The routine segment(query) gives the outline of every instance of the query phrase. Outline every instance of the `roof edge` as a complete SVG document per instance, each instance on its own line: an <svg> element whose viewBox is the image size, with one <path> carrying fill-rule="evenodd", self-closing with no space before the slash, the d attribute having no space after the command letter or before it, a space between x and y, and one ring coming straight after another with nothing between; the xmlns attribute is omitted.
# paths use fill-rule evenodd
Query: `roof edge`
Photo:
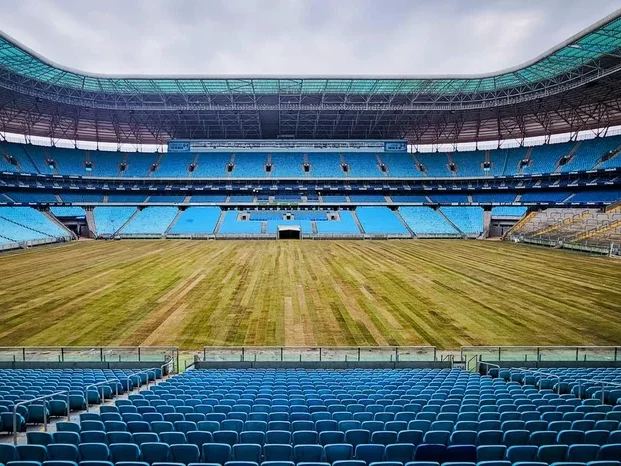
<svg viewBox="0 0 621 466"><path fill-rule="evenodd" d="M0 37L14 45L43 63L62 71L96 79L125 79L148 80L158 79L179 80L202 80L237 79L241 80L258 79L318 79L349 80L353 79L370 80L380 79L385 80L457 80L493 78L525 69L539 62L580 39L621 17L621 7L615 11L567 39L532 59L515 66L488 73L465 75L453 75L449 74L441 75L255 75L249 74L231 75L219 74L205 75L194 74L180 75L116 74L94 73L81 70L56 63L23 44L8 34L0 30Z"/></svg>

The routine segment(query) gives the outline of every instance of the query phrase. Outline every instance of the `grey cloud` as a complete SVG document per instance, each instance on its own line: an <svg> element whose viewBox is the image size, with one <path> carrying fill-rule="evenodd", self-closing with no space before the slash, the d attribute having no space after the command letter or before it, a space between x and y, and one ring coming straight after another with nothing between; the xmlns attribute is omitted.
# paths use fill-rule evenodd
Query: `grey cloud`
<svg viewBox="0 0 621 466"><path fill-rule="evenodd" d="M604 0L487 0L174 0L109 0L102 2L79 0L4 0L2 30L52 60L64 65L92 72L134 74L400 74L465 74L489 72L516 65L536 56L615 10L615 2Z"/></svg>

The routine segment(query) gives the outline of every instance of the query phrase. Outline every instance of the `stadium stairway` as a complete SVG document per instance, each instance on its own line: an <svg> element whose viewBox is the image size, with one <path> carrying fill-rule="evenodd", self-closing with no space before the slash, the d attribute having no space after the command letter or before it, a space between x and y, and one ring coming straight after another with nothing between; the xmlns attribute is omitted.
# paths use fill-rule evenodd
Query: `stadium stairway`
<svg viewBox="0 0 621 466"><path fill-rule="evenodd" d="M500 173L505 173L507 168L509 157L509 152L507 151L505 151L505 156L503 161L503 165L502 172ZM489 151L487 151L488 156L489 155Z"/></svg>
<svg viewBox="0 0 621 466"><path fill-rule="evenodd" d="M442 210L438 208L436 211L443 217L446 222L450 225L464 238L465 238L469 235L467 235L460 229L446 216Z"/></svg>
<svg viewBox="0 0 621 466"><path fill-rule="evenodd" d="M450 171L452 177L457 177L457 174L459 170L459 166L455 162L453 158L452 153L447 153L447 161L448 159L447 169L449 169L448 167L452 166L456 167L454 171Z"/></svg>
<svg viewBox="0 0 621 466"><path fill-rule="evenodd" d="M235 169L235 155L236 154L232 153L229 160L228 164L233 167L233 172ZM229 178L232 176L232 172L228 171L228 168L227 170L226 177Z"/></svg>
<svg viewBox="0 0 621 466"><path fill-rule="evenodd" d="M365 234L365 231L356 213L355 209L351 211L352 218L362 234ZM347 196L348 200L349 202L349 196Z"/></svg>
<svg viewBox="0 0 621 466"><path fill-rule="evenodd" d="M153 164L155 168L153 171L149 168L146 173L138 175L134 175L134 176L153 177L154 173L159 169L164 153L159 153L161 154L156 154L156 156L155 160Z"/></svg>
<svg viewBox="0 0 621 466"><path fill-rule="evenodd" d="M31 164L35 169L37 173L42 173L40 167L36 164L34 159L30 153L26 149L26 145L22 146L22 151L26 156L26 157ZM54 168L53 172L54 174L58 174L58 172L56 168Z"/></svg>
<svg viewBox="0 0 621 466"><path fill-rule="evenodd" d="M491 222L492 214L492 210L488 210L483 212L483 233L480 235L480 239L484 239L489 237Z"/></svg>
<svg viewBox="0 0 621 466"><path fill-rule="evenodd" d="M530 166L531 157L533 149L533 147L529 147L523 159L527 161L527 167ZM524 174L523 167L520 167L518 171L519 174Z"/></svg>
<svg viewBox="0 0 621 466"><path fill-rule="evenodd" d="M129 224L130 224L140 211L140 209L136 209L128 219L114 232L113 236L114 236L118 235L120 231L121 231Z"/></svg>
<svg viewBox="0 0 621 466"><path fill-rule="evenodd" d="M510 236L508 235L519 233L523 227L532 221L535 216L536 216L537 212L533 211L531 211L526 215L519 221L509 230L505 233L505 237Z"/></svg>
<svg viewBox="0 0 621 466"><path fill-rule="evenodd" d="M167 235L175 225L182 214L184 212L180 209L178 209L177 213L166 230L164 234Z"/></svg>
<svg viewBox="0 0 621 466"><path fill-rule="evenodd" d="M47 159L54 159L54 157L49 154L49 149L46 147L42 147L44 153ZM54 166L53 170L52 168L52 173L57 175L58 174L59 174L57 166ZM91 176L90 172L86 175Z"/></svg>
<svg viewBox="0 0 621 466"><path fill-rule="evenodd" d="M199 153L196 153L194 158L192 161L190 166L194 167L194 169L198 166L199 160ZM195 171L190 171L188 166L188 176L191 177L194 175Z"/></svg>
<svg viewBox="0 0 621 466"><path fill-rule="evenodd" d="M571 193L568 197L563 200L564 203L566 203L570 202L572 198L577 194L575 193Z"/></svg>
<svg viewBox="0 0 621 466"><path fill-rule="evenodd" d="M575 143L568 153L567 153L565 157L567 158L566 162L563 166L559 163L561 159L557 160L557 165L553 173L560 173L564 166L571 163L574 157L574 155L580 146L581 145L581 141L577 141L579 142Z"/></svg>
<svg viewBox="0 0 621 466"><path fill-rule="evenodd" d="M596 170L600 168L601 165L609 161L618 157L621 152L621 144L614 149L613 150L613 155L607 160L603 160L604 156L600 157L600 158L596 164L592 167L592 170Z"/></svg>
<svg viewBox="0 0 621 466"><path fill-rule="evenodd" d="M398 209L395 209L393 212L408 231L412 238L416 238L416 234L414 232L403 218L400 213Z"/></svg>
<svg viewBox="0 0 621 466"><path fill-rule="evenodd" d="M219 232L225 216L225 212L221 210L220 215L217 222L215 227L213 233L217 235Z"/></svg>
<svg viewBox="0 0 621 466"><path fill-rule="evenodd" d="M413 158L415 162L415 165L416 169L419 169L419 167L423 166L418 158L415 153L410 154ZM423 176L428 176L428 174L426 170L421 171L421 172Z"/></svg>
<svg viewBox="0 0 621 466"><path fill-rule="evenodd" d="M42 211L43 215L45 215L51 222L55 224L60 228L67 232L67 233L72 239L77 240L78 236L71 230L67 227L50 212L48 211Z"/></svg>
<svg viewBox="0 0 621 466"><path fill-rule="evenodd" d="M3 193L3 196L7 199L8 199L9 202L16 202L11 196L5 193Z"/></svg>
<svg viewBox="0 0 621 466"><path fill-rule="evenodd" d="M94 212L92 208L87 208L86 210L85 208L86 215L85 215L88 231L88 236L92 238L96 238L96 226L94 218Z"/></svg>

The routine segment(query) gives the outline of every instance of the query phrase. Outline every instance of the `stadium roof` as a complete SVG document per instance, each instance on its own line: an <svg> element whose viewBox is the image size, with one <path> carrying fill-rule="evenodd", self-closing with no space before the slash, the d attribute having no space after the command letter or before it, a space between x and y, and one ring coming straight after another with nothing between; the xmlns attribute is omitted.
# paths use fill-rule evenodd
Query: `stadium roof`
<svg viewBox="0 0 621 466"><path fill-rule="evenodd" d="M414 143L456 142L518 138L621 124L621 9L527 63L494 73L468 76L339 76L329 77L307 76L116 76L87 73L53 63L0 32L0 128L5 131L57 138L119 142L161 143L171 138L270 138L281 136L304 138L405 138Z"/></svg>

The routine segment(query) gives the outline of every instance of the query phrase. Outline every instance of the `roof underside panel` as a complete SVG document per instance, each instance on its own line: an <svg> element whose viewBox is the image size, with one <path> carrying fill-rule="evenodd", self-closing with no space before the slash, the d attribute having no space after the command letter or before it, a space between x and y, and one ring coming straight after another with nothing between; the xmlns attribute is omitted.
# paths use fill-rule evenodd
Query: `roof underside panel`
<svg viewBox="0 0 621 466"><path fill-rule="evenodd" d="M447 111L355 108L343 109L338 107L305 105L297 101L286 106L275 103L260 109L250 105L238 110L233 103L216 110L177 111L125 110L89 108L38 100L34 97L21 95L0 88L0 130L61 139L115 142L162 143L172 138L240 139L273 138L284 136L305 139L383 139L404 138L415 144L446 142L450 143L505 139L512 139L597 128L621 124L621 72L597 81L596 85L573 90L539 101L529 101L518 105L454 112Z"/></svg>

